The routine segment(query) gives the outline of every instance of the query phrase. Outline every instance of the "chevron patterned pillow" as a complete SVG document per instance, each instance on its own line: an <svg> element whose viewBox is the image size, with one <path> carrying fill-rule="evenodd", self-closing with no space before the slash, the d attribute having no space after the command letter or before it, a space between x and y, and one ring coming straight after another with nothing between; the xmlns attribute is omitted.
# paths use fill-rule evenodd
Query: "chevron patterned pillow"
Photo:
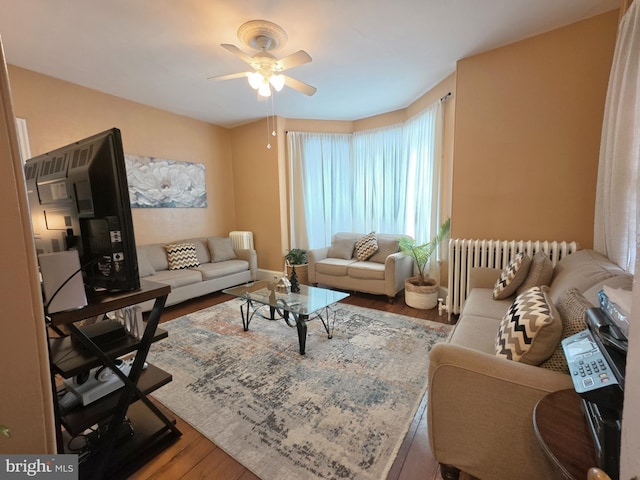
<svg viewBox="0 0 640 480"><path fill-rule="evenodd" d="M551 356L556 349L560 341L563 329L562 320L548 297L548 286L536 286L517 296L513 303L503 318L497 335L495 349L496 355L512 360L531 365L538 365Z"/></svg>
<svg viewBox="0 0 640 480"><path fill-rule="evenodd" d="M181 243L179 244L169 244L165 245L165 248L167 255L169 270L175 270L192 268L200 266L197 256L195 243Z"/></svg>
<svg viewBox="0 0 640 480"><path fill-rule="evenodd" d="M378 249L377 238L374 231L358 239L355 244L355 252L356 258L360 261L364 261L370 258Z"/></svg>
<svg viewBox="0 0 640 480"><path fill-rule="evenodd" d="M493 298L497 300L504 299L515 293L517 288L524 282L527 277L531 263L531 258L523 252L519 252L502 272L493 289Z"/></svg>

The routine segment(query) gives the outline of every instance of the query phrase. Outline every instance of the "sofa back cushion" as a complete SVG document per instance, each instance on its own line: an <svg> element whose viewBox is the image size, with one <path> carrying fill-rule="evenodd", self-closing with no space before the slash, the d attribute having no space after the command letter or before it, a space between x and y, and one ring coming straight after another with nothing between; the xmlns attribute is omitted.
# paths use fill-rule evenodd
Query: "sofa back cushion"
<svg viewBox="0 0 640 480"><path fill-rule="evenodd" d="M237 257L233 248L231 237L209 237L207 241L211 256L211 261L215 263L236 259Z"/></svg>
<svg viewBox="0 0 640 480"><path fill-rule="evenodd" d="M141 278L153 275L156 271L147 256L147 250L143 247L140 246L136 248L137 254L137 258L139 274Z"/></svg>
<svg viewBox="0 0 640 480"><path fill-rule="evenodd" d="M399 238L406 235L384 234L378 234L377 237L378 245L378 249L368 260L379 263L385 263L386 258L390 255L399 252Z"/></svg>
<svg viewBox="0 0 640 480"><path fill-rule="evenodd" d="M166 251L163 244L159 243L160 244L155 244L143 245L138 247L139 250L144 250L147 259L155 271L157 272L169 269Z"/></svg>
<svg viewBox="0 0 640 480"><path fill-rule="evenodd" d="M193 243L195 247L197 257L199 264L203 264L211 262L211 259L207 242L206 238L196 238L192 239L188 239L175 243Z"/></svg>
<svg viewBox="0 0 640 480"><path fill-rule="evenodd" d="M591 287L612 277L619 276L625 277L631 280L631 275L626 272L603 255L593 250L579 250L561 259L555 267L553 278L550 285L550 296L552 301L556 303L564 292L571 288L576 288L579 292L583 293Z"/></svg>
<svg viewBox="0 0 640 480"><path fill-rule="evenodd" d="M332 239L331 245L329 248L327 256L330 258L335 258L348 260L353 257L355 242L363 236L361 234L345 233L336 233Z"/></svg>

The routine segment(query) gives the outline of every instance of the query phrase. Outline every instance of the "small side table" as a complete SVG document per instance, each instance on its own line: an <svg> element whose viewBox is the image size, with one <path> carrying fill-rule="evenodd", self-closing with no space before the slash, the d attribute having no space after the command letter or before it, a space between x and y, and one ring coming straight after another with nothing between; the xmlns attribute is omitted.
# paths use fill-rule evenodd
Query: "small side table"
<svg viewBox="0 0 640 480"><path fill-rule="evenodd" d="M597 466L596 454L592 438L582 408L580 397L572 388L551 393L540 400L534 408L533 417L533 425L536 436L542 448L564 477L569 480L583 480L587 478L587 473L590 468Z"/></svg>

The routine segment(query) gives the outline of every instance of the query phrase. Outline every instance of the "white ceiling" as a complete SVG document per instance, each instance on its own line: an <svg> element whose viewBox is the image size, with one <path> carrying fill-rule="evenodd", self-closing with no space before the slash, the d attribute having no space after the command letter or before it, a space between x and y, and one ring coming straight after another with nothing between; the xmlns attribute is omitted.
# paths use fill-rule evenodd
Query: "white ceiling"
<svg viewBox="0 0 640 480"><path fill-rule="evenodd" d="M247 20L264 19L275 23L287 30L288 42L273 53L280 58L303 48L313 59L312 63L291 68L286 73L319 89L311 98L287 87L273 98L274 114L289 118L355 120L406 107L454 71L456 60L617 8L621 0L341 0L0 0L0 30L8 63L151 106L228 127L265 117L271 113L271 102L259 102L244 78L217 82L206 77L246 71L248 65L219 46L223 43L233 43L251 55L255 54L237 39L237 28Z"/></svg>

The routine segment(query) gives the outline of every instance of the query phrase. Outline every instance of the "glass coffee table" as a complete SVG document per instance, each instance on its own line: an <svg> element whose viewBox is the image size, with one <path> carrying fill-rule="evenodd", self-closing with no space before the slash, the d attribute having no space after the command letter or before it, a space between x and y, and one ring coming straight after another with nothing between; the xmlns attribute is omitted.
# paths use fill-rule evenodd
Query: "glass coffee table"
<svg viewBox="0 0 640 480"><path fill-rule="evenodd" d="M277 283L263 280L248 284L223 290L222 292L246 300L245 304L240 307L244 331L249 330L249 325L255 315L268 320L283 320L290 327L296 327L298 335L300 354L304 356L305 352L307 330L307 322L319 317L328 335L328 339L332 339L335 322L335 312L331 310L332 305L340 300L349 296L349 294L317 287L300 285L300 293L278 293L275 288Z"/></svg>

